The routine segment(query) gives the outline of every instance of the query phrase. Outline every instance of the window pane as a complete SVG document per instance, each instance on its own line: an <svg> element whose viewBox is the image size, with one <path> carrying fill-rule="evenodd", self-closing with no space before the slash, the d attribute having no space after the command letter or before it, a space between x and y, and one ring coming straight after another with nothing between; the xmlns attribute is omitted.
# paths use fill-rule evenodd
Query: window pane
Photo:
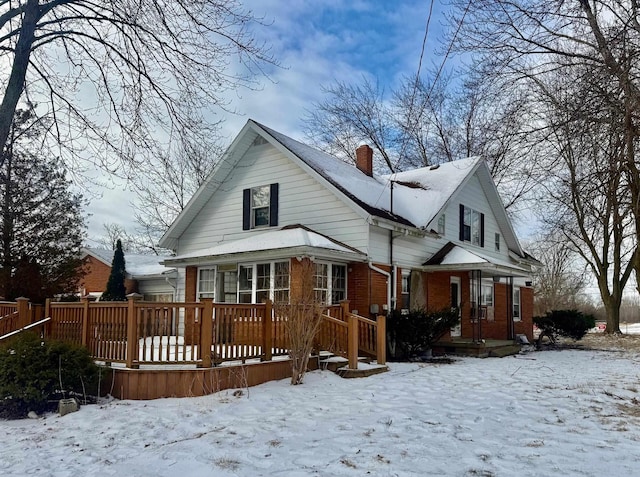
<svg viewBox="0 0 640 477"><path fill-rule="evenodd" d="M198 276L198 298L214 298L215 282L215 269L211 268L212 269L200 269Z"/></svg>
<svg viewBox="0 0 640 477"><path fill-rule="evenodd" d="M264 207L260 208L254 209L254 227L267 226L269 225L269 207Z"/></svg>
<svg viewBox="0 0 640 477"><path fill-rule="evenodd" d="M257 264L257 290L269 290L270 286L270 264L269 263L265 264Z"/></svg>
<svg viewBox="0 0 640 477"><path fill-rule="evenodd" d="M277 303L289 303L289 262L278 262L274 264L274 301Z"/></svg>
<svg viewBox="0 0 640 477"><path fill-rule="evenodd" d="M438 228L438 232L440 235L444 235L445 231L445 216L444 214L439 217L437 226Z"/></svg>
<svg viewBox="0 0 640 477"><path fill-rule="evenodd" d="M324 289L328 288L328 264L315 264L315 272L314 276L315 288Z"/></svg>
<svg viewBox="0 0 640 477"><path fill-rule="evenodd" d="M247 291L251 292L252 288L252 278L253 266L240 266L239 277L239 291Z"/></svg>
<svg viewBox="0 0 640 477"><path fill-rule="evenodd" d="M256 187L251 190L252 194L252 207L255 208L260 207L269 206L270 186L262 186L260 187Z"/></svg>
<svg viewBox="0 0 640 477"><path fill-rule="evenodd" d="M472 228L472 242L475 246L480 244L480 213L476 211L473 211L473 216L472 221L473 219Z"/></svg>
<svg viewBox="0 0 640 477"><path fill-rule="evenodd" d="M346 266L333 264L332 267L332 285L331 289L332 303L336 304L345 299L346 297Z"/></svg>

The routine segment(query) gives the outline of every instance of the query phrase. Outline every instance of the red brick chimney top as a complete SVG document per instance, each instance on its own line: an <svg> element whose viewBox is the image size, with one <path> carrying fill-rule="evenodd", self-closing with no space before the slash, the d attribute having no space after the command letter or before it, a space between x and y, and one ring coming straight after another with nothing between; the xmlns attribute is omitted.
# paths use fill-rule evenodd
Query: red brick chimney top
<svg viewBox="0 0 640 477"><path fill-rule="evenodd" d="M357 168L369 176L373 176L373 152L372 148L367 145L360 145L356 150L356 164Z"/></svg>

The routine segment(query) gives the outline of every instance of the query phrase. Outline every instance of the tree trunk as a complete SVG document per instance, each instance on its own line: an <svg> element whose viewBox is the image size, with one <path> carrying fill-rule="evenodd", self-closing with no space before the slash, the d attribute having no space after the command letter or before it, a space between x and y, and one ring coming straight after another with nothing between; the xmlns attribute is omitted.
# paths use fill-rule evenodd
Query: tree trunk
<svg viewBox="0 0 640 477"><path fill-rule="evenodd" d="M18 102L24 89L26 75L30 59L32 45L35 38L35 31L37 23L40 17L40 10L38 0L29 0L24 8L24 17L23 17L19 35L14 52L14 58L9 79L7 84L2 102L0 105L0 148L4 148L8 138Z"/></svg>

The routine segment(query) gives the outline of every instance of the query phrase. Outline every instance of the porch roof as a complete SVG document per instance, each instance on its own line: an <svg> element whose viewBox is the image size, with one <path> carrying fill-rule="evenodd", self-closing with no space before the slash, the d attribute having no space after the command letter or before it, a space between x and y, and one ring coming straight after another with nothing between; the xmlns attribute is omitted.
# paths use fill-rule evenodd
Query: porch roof
<svg viewBox="0 0 640 477"><path fill-rule="evenodd" d="M367 255L354 248L323 235L301 225L286 226L276 231L270 231L233 241L224 242L209 248L194 251L172 257L165 258L164 265L185 266L191 264L207 264L220 263L233 260L240 261L287 258L297 256L310 256L322 259L363 262L367 260Z"/></svg>
<svg viewBox="0 0 640 477"><path fill-rule="evenodd" d="M423 265L424 269L428 271L445 271L480 270L490 276L500 276L525 277L531 275L531 268L529 264L511 259L507 260L489 256L473 250L473 251L458 245L449 242L428 260Z"/></svg>

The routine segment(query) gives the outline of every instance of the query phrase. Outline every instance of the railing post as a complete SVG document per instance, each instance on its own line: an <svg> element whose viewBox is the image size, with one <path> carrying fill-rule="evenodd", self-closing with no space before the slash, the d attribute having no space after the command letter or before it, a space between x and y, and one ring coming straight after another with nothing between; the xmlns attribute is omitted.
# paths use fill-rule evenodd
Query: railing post
<svg viewBox="0 0 640 477"><path fill-rule="evenodd" d="M201 298L204 307L202 311L201 320L200 340L199 349L200 361L201 359L200 367L210 368L212 364L212 353L211 353L213 342L213 298Z"/></svg>
<svg viewBox="0 0 640 477"><path fill-rule="evenodd" d="M345 299L340 301L341 313L340 319L346 322L349 315L349 307L350 301Z"/></svg>
<svg viewBox="0 0 640 477"><path fill-rule="evenodd" d="M383 315L378 315L377 317L376 336L377 340L376 347L376 358L377 364L382 365L386 364L386 317Z"/></svg>
<svg viewBox="0 0 640 477"><path fill-rule="evenodd" d="M134 361L139 361L139 345L138 340L137 317L135 302L143 298L143 296L136 293L127 295L128 302L127 323L126 363L127 368L134 368Z"/></svg>
<svg viewBox="0 0 640 477"><path fill-rule="evenodd" d="M272 318L272 309L273 311L272 301L268 299L265 303L265 309L263 321L263 340L262 347L263 345L262 360L265 361L272 361L273 339L273 327L277 321Z"/></svg>
<svg viewBox="0 0 640 477"><path fill-rule="evenodd" d="M359 341L358 336L358 321L357 316L349 313L345 316L348 318L348 369L358 369L358 345Z"/></svg>
<svg viewBox="0 0 640 477"><path fill-rule="evenodd" d="M17 325L18 329L24 328L30 324L30 318L29 299L24 297L16 298L18 317L18 321Z"/></svg>
<svg viewBox="0 0 640 477"><path fill-rule="evenodd" d="M52 299L48 298L45 300L44 317L45 318L51 318L51 300ZM43 330L43 337L46 339L50 336L51 332L51 320L44 325Z"/></svg>
<svg viewBox="0 0 640 477"><path fill-rule="evenodd" d="M87 295L80 298L83 305L83 314L82 329L81 342L82 346L86 347L88 342L89 326L89 307L90 303L96 300L95 296Z"/></svg>

